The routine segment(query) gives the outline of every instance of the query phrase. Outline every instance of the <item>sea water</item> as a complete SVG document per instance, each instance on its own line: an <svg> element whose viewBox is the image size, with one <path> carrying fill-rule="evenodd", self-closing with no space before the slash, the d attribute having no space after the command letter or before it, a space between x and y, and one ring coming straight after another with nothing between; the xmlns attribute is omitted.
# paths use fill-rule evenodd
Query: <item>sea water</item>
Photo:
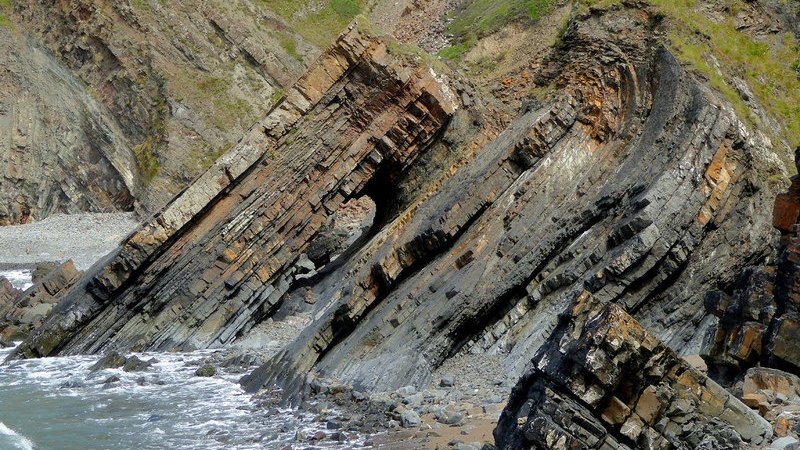
<svg viewBox="0 0 800 450"><path fill-rule="evenodd" d="M258 449L309 448L309 443L294 442L297 431L309 436L325 428L312 415L295 410L267 407L242 390L238 382L240 375L219 370L216 376L207 378L193 375L196 369L212 356L212 350L186 353L136 353L141 360L156 360L146 372L125 372L121 369L90 370L100 356L68 356L3 362L13 349L0 349L0 449L83 450L103 449L126 450L167 449ZM363 439L354 436L346 443L324 440L314 444L314 448L361 448ZM116 376L120 381L106 382Z"/></svg>

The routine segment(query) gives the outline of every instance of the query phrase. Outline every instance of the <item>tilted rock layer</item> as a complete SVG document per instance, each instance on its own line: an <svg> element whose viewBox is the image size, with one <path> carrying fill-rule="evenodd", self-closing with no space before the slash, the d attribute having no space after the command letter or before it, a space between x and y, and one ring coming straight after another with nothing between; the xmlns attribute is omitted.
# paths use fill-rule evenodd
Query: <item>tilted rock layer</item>
<svg viewBox="0 0 800 450"><path fill-rule="evenodd" d="M651 450L679 448L738 449L743 443L762 444L772 436L773 430L767 422L721 387L692 367L616 305L602 304L585 291L574 294L574 302L554 333L533 359L534 368L519 381L495 431L498 448L506 450L540 448L622 449L638 448Z"/></svg>
<svg viewBox="0 0 800 450"><path fill-rule="evenodd" d="M136 210L148 214L159 209L240 139L243 133L268 112L286 88L296 81L319 51L287 28L286 24L265 8L264 3L247 0L159 2L119 0L72 0L60 1L16 0L1 7L5 19L0 28L0 168L0 224L40 220L56 212L104 212Z"/></svg>
<svg viewBox="0 0 800 450"><path fill-rule="evenodd" d="M388 53L385 42L362 36L356 28L343 36L287 94L287 99L269 114L233 151L229 152L141 230L131 236L116 255L98 265L83 286L71 292L48 323L21 350L22 354L46 356L56 351L72 353L100 351L112 347L150 349L205 347L227 343L269 314L293 282L299 257L331 216L350 199L360 197L372 184L383 183L413 161L458 107L446 84L440 83L432 69L408 66L403 60Z"/></svg>
<svg viewBox="0 0 800 450"><path fill-rule="evenodd" d="M484 101L469 84L393 42L351 27L245 137L66 294L43 325L17 349L16 356L28 357L134 349L157 350L204 348L228 344L267 318L311 311L314 320L292 344L242 381L250 391L277 386L295 400L311 371L364 391L430 384L433 371L451 357L470 352L504 354L505 371L511 379L528 372L531 356L558 328L558 315L572 306L571 293L584 290L607 308L607 331L620 322L633 333L631 347L647 345L647 353L626 352L639 368L656 358L664 370L640 381L640 388L663 386L666 406L678 408L696 421L677 432L655 412L649 425L629 414L643 392L627 392L609 380L605 394L582 402L607 401L616 422L595 431L621 443L693 442L698 433L713 433L717 442L762 440L770 427L713 383L688 368L673 352L696 355L713 320L704 307L704 292L732 285L743 268L770 253L772 191L767 176L780 172L779 159L751 135L729 106L684 69L661 43L660 16L641 3L629 2L613 11L592 10L571 20L557 49L536 67L539 84L556 86L558 95L524 111L500 132L491 101ZM540 405L575 395L551 385ZM718 436L713 421L746 428ZM581 409L591 423L602 420Z"/></svg>

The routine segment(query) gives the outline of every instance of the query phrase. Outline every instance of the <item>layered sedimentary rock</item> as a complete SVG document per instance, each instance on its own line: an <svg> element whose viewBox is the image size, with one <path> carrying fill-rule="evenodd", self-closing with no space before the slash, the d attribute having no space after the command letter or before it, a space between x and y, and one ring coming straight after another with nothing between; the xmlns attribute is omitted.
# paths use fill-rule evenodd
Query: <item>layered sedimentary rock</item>
<svg viewBox="0 0 800 450"><path fill-rule="evenodd" d="M305 42L261 3L247 0L162 2L90 0L49 1L19 0L3 5L0 39L0 72L0 168L0 224L42 219L55 212L107 212L134 209L147 213L158 210L241 138L244 132L269 111L284 89L296 81L319 50Z"/></svg>
<svg viewBox="0 0 800 450"><path fill-rule="evenodd" d="M80 279L82 272L75 269L72 261L67 261L57 267L28 289L23 292L10 287L5 279L0 280L4 287L0 289L0 340L9 341L17 341L27 338L32 330L40 326L48 314L63 295L67 291Z"/></svg>
<svg viewBox="0 0 800 450"><path fill-rule="evenodd" d="M45 323L16 352L21 357L131 349L186 349L227 344L263 319L309 309L315 318L295 342L243 381L250 390L280 385L289 397L299 392L310 370L364 390L428 385L433 370L451 357L467 352L503 354L507 376L517 378L556 327L558 315L572 304L568 293L585 289L600 302L616 304L676 352L696 353L711 321L703 306L704 292L732 284L742 268L769 253L771 188L766 179L781 169L777 157L754 141L729 106L684 70L659 41L659 16L640 3L609 12L591 11L571 22L558 49L538 66L537 79L558 89L554 100L523 112L499 133L494 133L493 113L467 84L446 77L410 56L397 55L397 45L351 30L317 62L280 104L237 145L65 296ZM352 203L375 204L373 226L359 237L356 231L373 214L369 205L350 215ZM696 380L725 403L729 399L702 378ZM703 410L698 422L711 419L715 412Z"/></svg>
<svg viewBox="0 0 800 450"><path fill-rule="evenodd" d="M743 375L748 368L761 364L800 373L800 348L797 344L800 334L800 247L798 222L800 211L800 177L794 176L787 192L776 196L773 212L773 225L782 234L776 246L772 264L748 267L739 277L733 290L728 292L721 290L709 292L706 297L706 308L719 319L716 326L709 331L703 349L704 356L707 360L714 376L725 382L732 382Z"/></svg>
<svg viewBox="0 0 800 450"><path fill-rule="evenodd" d="M0 226L41 219L55 213L132 211L140 183L133 152L124 134L99 101L93 98L77 77L45 51L28 40L0 27L0 126Z"/></svg>
<svg viewBox="0 0 800 450"><path fill-rule="evenodd" d="M96 265L80 286L70 292L44 326L19 349L23 356L44 356L59 353L97 352L109 348L166 349L207 347L230 342L272 311L306 264L300 258L341 207L364 195L389 195L383 187L415 160L448 121L458 105L445 80L428 66L419 66L402 56L393 55L383 40L365 35L353 27L320 59L288 93L285 100L249 132L243 140L129 239L115 255Z"/></svg>
<svg viewBox="0 0 800 450"><path fill-rule="evenodd" d="M703 293L712 287L730 284L748 261L767 253L771 231L768 207L773 197L762 175L778 167L768 149L755 145L728 106L686 73L653 34L659 19L641 4L609 13L593 12L579 18L568 27L561 50L543 64L538 76L557 85L561 94L547 107L525 113L410 208L403 211L348 260L289 295L288 299L318 298L317 319L295 343L244 381L250 389L279 384L292 393L310 369L353 385L357 389L394 389L408 384L425 385L431 381L431 371L448 358L463 352L503 353L509 378L521 374L533 351L551 334L557 315L569 305L562 293L585 287L602 301L620 304L674 350L696 354L710 321L703 307Z"/></svg>
<svg viewBox="0 0 800 450"><path fill-rule="evenodd" d="M744 443L760 445L773 435L772 427L762 418L717 384L693 368L638 323L619 306L600 302L584 290L573 295L574 302L551 336L533 359L533 369L522 377L514 389L495 431L497 446L504 450L537 448L650 449L692 448L719 449L740 448Z"/></svg>

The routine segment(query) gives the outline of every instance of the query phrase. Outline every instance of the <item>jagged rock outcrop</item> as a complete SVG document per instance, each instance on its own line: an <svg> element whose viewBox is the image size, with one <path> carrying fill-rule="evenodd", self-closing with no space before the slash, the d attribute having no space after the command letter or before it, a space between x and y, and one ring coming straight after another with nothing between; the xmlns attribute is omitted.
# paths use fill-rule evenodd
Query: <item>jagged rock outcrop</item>
<svg viewBox="0 0 800 450"><path fill-rule="evenodd" d="M162 349L207 347L227 343L270 313L295 280L302 254L314 241L334 214L348 202L368 194L385 203L388 184L421 154L459 106L446 81L429 67L409 63L404 55L394 55L384 41L351 28L287 94L286 99L265 118L233 150L224 156L140 230L132 235L117 253L95 266L83 283L67 295L43 327L18 350L22 356L44 356L59 353L97 352L111 348Z"/></svg>
<svg viewBox="0 0 800 450"><path fill-rule="evenodd" d="M762 174L778 168L774 155L749 139L746 129L724 102L686 73L657 39L658 17L641 3L611 12L594 11L578 18L568 27L559 51L543 64L538 76L556 83L561 94L550 106L521 115L493 142L485 145L410 209L401 212L345 263L289 296L321 298L316 320L293 345L243 381L249 389L278 385L295 392L310 369L362 389L392 390L407 384L424 385L431 381L431 371L448 358L463 352L503 353L509 378L522 373L531 353L550 335L559 313L569 306L562 293L586 286L598 299L620 305L676 351L696 354L710 320L703 308L703 294L711 286L728 285L748 262L766 253L771 232L767 210L773 196Z"/></svg>
<svg viewBox="0 0 800 450"><path fill-rule="evenodd" d="M760 445L772 437L773 429L766 421L713 381L700 373L646 330L619 306L600 302L584 290L569 296L575 299L554 332L533 359L533 369L520 379L494 433L498 448L502 450L572 448L595 449L664 449L679 448L734 449L747 444Z"/></svg>
<svg viewBox="0 0 800 450"><path fill-rule="evenodd" d="M160 2L156 1L78 0L61 1L17 0L3 7L6 24L0 24L0 82L0 168L0 224L40 220L53 213L131 211L134 207L146 214L159 209L240 139L244 132L267 113L286 88L296 81L319 50L304 41L261 3L247 0Z"/></svg>
<svg viewBox="0 0 800 450"><path fill-rule="evenodd" d="M45 318L63 295L67 291L80 279L82 273L75 268L72 261L67 261L56 268L24 292L9 287L0 288L0 340L15 341L27 338L32 330L42 325ZM2 279L3 284L7 284L6 279Z"/></svg>
<svg viewBox="0 0 800 450"><path fill-rule="evenodd" d="M800 177L794 176L787 192L776 196L773 212L773 226L782 233L777 245L773 264L748 267L739 277L732 292L712 291L706 295L706 308L719 319L716 326L710 330L703 347L703 352L714 377L724 382L731 383L742 376L747 369L758 364L784 369L800 374L800 273L800 242L798 222L800 211ZM800 165L800 148L796 159Z"/></svg>

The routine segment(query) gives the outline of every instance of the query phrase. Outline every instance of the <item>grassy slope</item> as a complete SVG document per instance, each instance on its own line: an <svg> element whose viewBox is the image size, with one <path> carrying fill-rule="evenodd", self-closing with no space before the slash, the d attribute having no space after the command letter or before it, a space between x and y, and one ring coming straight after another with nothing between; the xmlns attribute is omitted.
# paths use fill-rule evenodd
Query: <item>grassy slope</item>
<svg viewBox="0 0 800 450"><path fill-rule="evenodd" d="M277 14L287 22L295 32L299 34L309 42L323 48L330 44L339 34L363 9L363 0L329 0L321 4L321 8L312 8L317 2L306 0L258 0L270 10ZM292 46L287 40L286 45Z"/></svg>
<svg viewBox="0 0 800 450"><path fill-rule="evenodd" d="M0 27L8 26L9 21L6 15L10 10L11 6L13 0L0 0Z"/></svg>
<svg viewBox="0 0 800 450"><path fill-rule="evenodd" d="M457 61L472 47L479 38L496 31L512 21L534 21L553 10L557 0L467 0L461 9L454 15L453 20L448 27L448 31L455 37L454 43L440 52L440 56L446 59Z"/></svg>

